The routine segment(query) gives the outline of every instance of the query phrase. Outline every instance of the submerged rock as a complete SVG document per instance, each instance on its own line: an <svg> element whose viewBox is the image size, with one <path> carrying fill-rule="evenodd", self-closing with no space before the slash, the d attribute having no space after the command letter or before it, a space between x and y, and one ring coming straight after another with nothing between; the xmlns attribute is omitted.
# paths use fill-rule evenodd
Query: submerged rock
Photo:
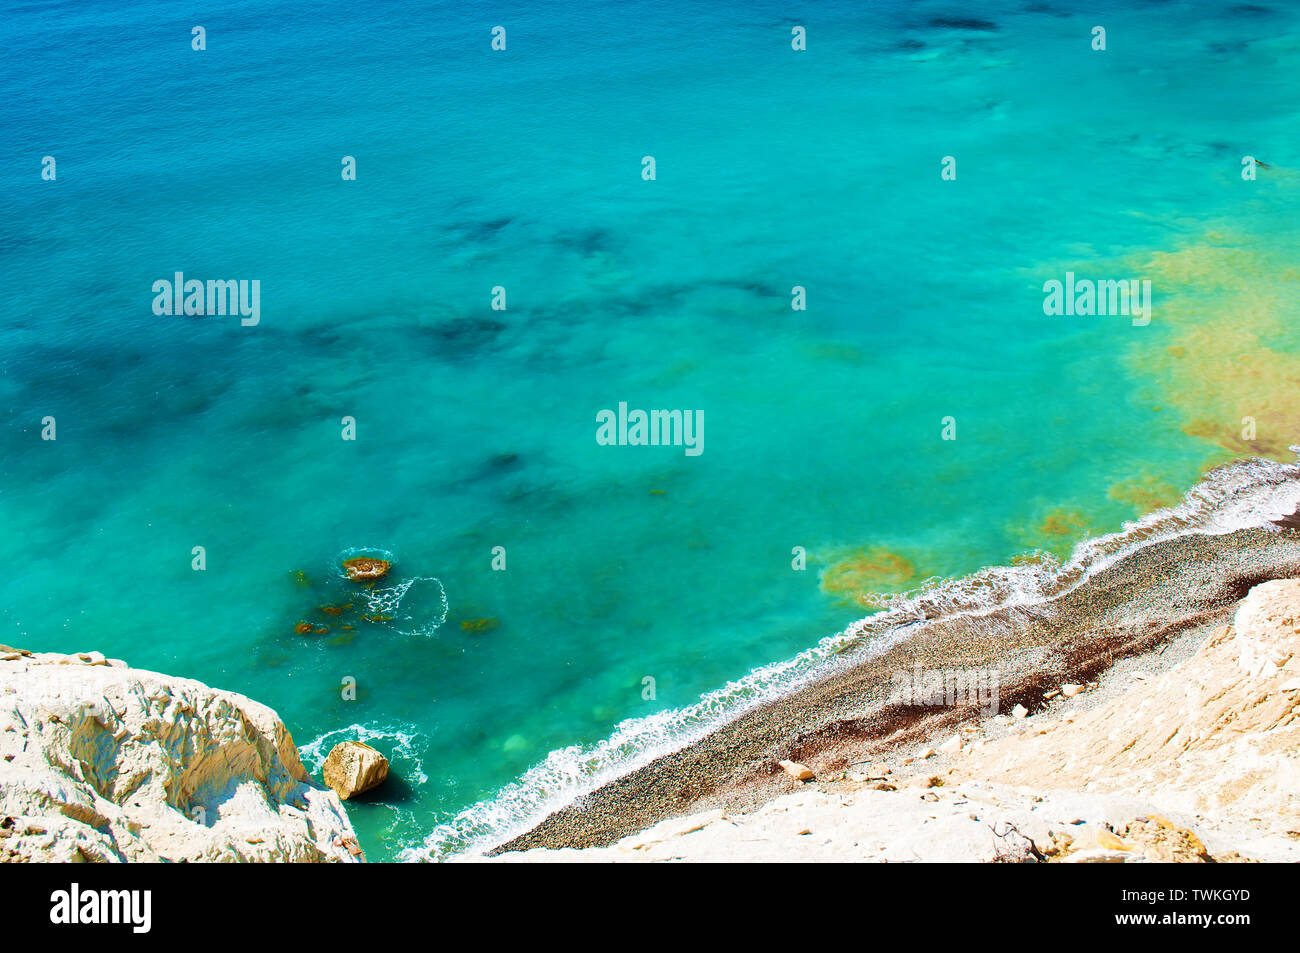
<svg viewBox="0 0 1300 953"><path fill-rule="evenodd" d="M343 800L375 788L387 778L389 768L387 759L380 753L362 742L348 741L335 745L327 757L322 770L325 783Z"/></svg>
<svg viewBox="0 0 1300 953"><path fill-rule="evenodd" d="M366 582L381 579L391 570L391 563L387 560L368 557L359 557L343 561L342 565L349 580Z"/></svg>
<svg viewBox="0 0 1300 953"><path fill-rule="evenodd" d="M194 681L136 669L93 652L70 655L8 651L0 662L0 830L0 862L156 862L169 861L352 862L363 859L339 797L312 784L287 729L273 710L243 696Z"/></svg>
<svg viewBox="0 0 1300 953"><path fill-rule="evenodd" d="M991 21L973 17L953 16L932 17L928 24L935 29L942 29L984 32L997 31L997 24Z"/></svg>

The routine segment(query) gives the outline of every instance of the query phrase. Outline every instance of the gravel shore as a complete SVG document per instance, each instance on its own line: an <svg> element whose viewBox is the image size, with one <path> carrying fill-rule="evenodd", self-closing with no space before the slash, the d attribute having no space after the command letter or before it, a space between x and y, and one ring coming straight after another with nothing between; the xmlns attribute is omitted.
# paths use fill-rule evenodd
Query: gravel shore
<svg viewBox="0 0 1300 953"><path fill-rule="evenodd" d="M1126 556L1071 591L1031 609L1004 609L982 616L941 619L915 624L915 635L880 655L855 663L850 658L835 671L779 699L749 711L705 737L591 792L491 853L532 849L602 847L671 818L707 810L752 811L799 786L777 763L786 758L809 766L822 776L882 759L906 768L914 749L950 738L962 726L982 722L994 732L993 711L969 704L907 704L891 699L897 675L914 669L996 672L1000 721L1019 705L1032 714L1064 700L1047 698L1068 682L1094 686L1069 704L1083 709L1103 702L1122 680L1102 678L1108 671L1156 675L1186 657L1213 629L1230 621L1233 609L1254 585L1270 579L1300 577L1300 534L1252 529L1219 536L1191 535L1151 544Z"/></svg>

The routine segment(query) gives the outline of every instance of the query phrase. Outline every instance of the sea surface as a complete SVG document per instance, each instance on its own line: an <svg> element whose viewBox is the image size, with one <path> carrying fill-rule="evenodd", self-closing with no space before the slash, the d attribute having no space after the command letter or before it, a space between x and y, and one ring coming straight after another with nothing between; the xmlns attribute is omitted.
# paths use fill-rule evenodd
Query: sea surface
<svg viewBox="0 0 1300 953"><path fill-rule="evenodd" d="M91 650L247 694L277 709L314 770L338 740L363 739L390 757L394 777L348 809L370 859L441 859L498 842L546 809L713 724L776 683L810 649L902 594L1014 561L1052 567L1079 545L1180 500L1210 467L1243 456L1289 461L1300 433L1300 5L1281 2L787 2L212 3L193 13L164 2L0 2L0 642L37 650ZM260 318L155 314L153 285L174 276L260 281ZM1044 314L1044 284L1078 278L1151 280L1152 318ZM620 406L702 413L703 447L599 445L596 414ZM369 591L340 577L349 555L387 556L393 573ZM1267 164L1243 180L1244 155Z"/></svg>

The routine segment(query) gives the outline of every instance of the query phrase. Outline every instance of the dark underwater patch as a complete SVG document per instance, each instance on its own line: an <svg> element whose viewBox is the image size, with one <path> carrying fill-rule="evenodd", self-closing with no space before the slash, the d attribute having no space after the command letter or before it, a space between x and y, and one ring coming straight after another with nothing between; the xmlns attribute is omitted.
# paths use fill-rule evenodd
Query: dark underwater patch
<svg viewBox="0 0 1300 953"><path fill-rule="evenodd" d="M998 30L997 24L991 21L973 17L951 16L932 17L929 21L929 27L936 29L948 29L981 32L990 32Z"/></svg>
<svg viewBox="0 0 1300 953"><path fill-rule="evenodd" d="M612 250L615 244L614 234L608 229L601 227L586 228L562 231L554 236L552 240L558 245L576 250L584 255L591 255Z"/></svg>
<svg viewBox="0 0 1300 953"><path fill-rule="evenodd" d="M460 222L450 226L450 230L456 233L460 238L476 242L483 242L494 238L515 220L511 217L500 218L475 221Z"/></svg>
<svg viewBox="0 0 1300 953"><path fill-rule="evenodd" d="M1206 44L1207 51L1218 56L1226 56L1239 55L1248 52L1250 48L1250 41L1240 40L1231 41L1214 41Z"/></svg>
<svg viewBox="0 0 1300 953"><path fill-rule="evenodd" d="M506 323L490 318L461 318L441 322L429 330L428 337L437 352L446 356L463 357L492 346L506 327Z"/></svg>

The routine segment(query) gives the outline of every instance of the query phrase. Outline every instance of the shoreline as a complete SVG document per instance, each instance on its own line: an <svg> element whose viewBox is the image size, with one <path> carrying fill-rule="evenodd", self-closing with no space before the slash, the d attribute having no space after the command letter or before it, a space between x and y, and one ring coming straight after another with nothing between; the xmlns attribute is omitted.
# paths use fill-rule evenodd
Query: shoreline
<svg viewBox="0 0 1300 953"><path fill-rule="evenodd" d="M749 812L800 787L777 763L785 759L806 764L819 776L849 773L856 764L888 760L905 769L913 764L908 752L939 741L962 728L992 721L992 714L972 705L915 705L890 701L895 674L911 672L918 663L926 671L978 670L997 673L1001 716L1021 704L1032 715L1049 705L1043 698L1064 683L1098 683L1127 659L1142 658L1145 669L1162 669L1228 621L1237 604L1255 584L1271 579L1300 577L1300 535L1263 529L1241 529L1218 535L1191 532L1138 547L1065 592L1034 606L998 609L979 616L955 616L919 621L910 636L873 658L854 659L779 698L757 705L702 737L602 785L552 813L525 832L485 852L488 857L532 848L602 848L667 820L705 811ZM1102 692L1089 692L1069 702L1087 705Z"/></svg>
<svg viewBox="0 0 1300 953"><path fill-rule="evenodd" d="M1192 536L1215 540L1209 546L1232 549L1243 530L1273 533L1296 526L1294 514L1300 509L1300 465L1245 457L1206 472L1176 506L1151 512L1110 534L1083 539L1065 564L1032 555L890 597L881 611L861 619L790 658L755 669L686 706L623 722L599 744L556 750L515 781L433 828L421 844L402 851L403 861L435 861L491 855L527 842L596 800L613 812L664 814L614 803L612 792L659 768L677 769L680 755L738 726L783 712L787 731L766 743L796 742L813 728L803 728L790 699L811 699L815 709L835 709L835 700L815 698L818 686L849 683L845 691L859 702L838 720L861 723L867 710L879 714L887 697L880 659L900 674L919 663L932 669L984 667L1022 684L1017 689L1033 695L1035 673L1044 665L1053 630L1032 630L1050 608L1069 604L1077 590L1103 592L1112 567L1140 553L1173 552ZM699 773L682 773L677 786L647 785L638 797L675 805L677 812L718 792L721 778L707 763ZM1262 568L1272 557L1253 560L1244 555L1232 571L1244 587L1251 575L1266 579L1273 570ZM894 728L933 720L934 709L885 712L901 721ZM1108 653L1142 651L1110 633ZM823 733L837 728L811 709L807 720ZM1183 628L1195 623L1195 610L1164 622ZM872 670L876 672L875 692L852 677ZM1058 667L1086 664L1085 650L1081 657L1057 659ZM1112 628L1123 622L1121 612L1106 623ZM748 745L746 737L732 734L735 745ZM755 758L766 746L749 746ZM605 836L628 826L618 822Z"/></svg>

